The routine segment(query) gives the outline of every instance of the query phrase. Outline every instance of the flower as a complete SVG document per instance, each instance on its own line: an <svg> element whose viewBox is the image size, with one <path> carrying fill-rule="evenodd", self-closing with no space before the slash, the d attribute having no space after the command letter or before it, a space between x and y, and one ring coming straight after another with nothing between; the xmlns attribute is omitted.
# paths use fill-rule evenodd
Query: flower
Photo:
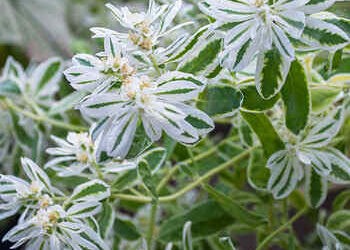
<svg viewBox="0 0 350 250"><path fill-rule="evenodd" d="M79 133L69 132L66 140L61 139L55 136L51 136L52 140L60 147L49 148L45 151L49 154L55 157L49 161L45 164L45 168L50 168L56 171L60 177L65 177L70 176L79 175L88 169L93 173L95 172L93 165L95 164L94 145L88 133Z"/></svg>
<svg viewBox="0 0 350 250"><path fill-rule="evenodd" d="M11 216L15 214L25 205L31 204L35 201L42 201L41 205L43 205L50 202L51 196L60 192L51 186L51 183L49 178L43 170L32 161L26 157L21 159L23 169L30 181L30 183L14 176L6 175L0 175L0 220ZM26 210L31 210L35 207L29 206ZM28 211L22 214L25 217Z"/></svg>
<svg viewBox="0 0 350 250"><path fill-rule="evenodd" d="M227 68L234 71L240 71L246 68L257 56L256 77L256 83L258 90L262 97L268 99L277 94L284 83L288 74L291 62L295 57L295 45L294 41L298 41L305 47L315 49L319 48L333 50L343 47L349 42L349 38L345 32L335 25L309 15L319 12L331 6L335 2L326 0L319 1L301 0L290 1L282 0L273 1L263 0L232 1L224 0L206 0L200 3L200 7L203 12L216 19L212 27L218 34L224 38L224 50L220 56L221 63Z"/></svg>
<svg viewBox="0 0 350 250"><path fill-rule="evenodd" d="M129 33L121 33L108 29L95 27L91 29L95 38L103 38L107 36L114 36L119 41L126 45L127 49L131 51L139 50L150 51L159 43L159 39L180 28L189 23L186 23L176 26L170 29L169 28L173 20L180 9L182 4L182 0L177 0L172 4L164 4L160 6L157 5L154 0L149 0L149 4L147 12L131 12L126 6L120 9L110 4L106 5L111 11L120 24L120 25L129 30Z"/></svg>
<svg viewBox="0 0 350 250"><path fill-rule="evenodd" d="M76 216L77 207L73 205L71 208L65 211L63 207L59 205L53 205L43 209L39 209L35 215L27 221L23 221L12 229L4 236L3 241L8 240L15 243L11 248L16 248L26 243L26 249L41 249L45 250L62 249L82 249L82 248L91 250L104 249L108 249L108 248L99 235L83 222L80 217ZM83 204L78 204L83 208L87 209L87 206ZM93 213L84 216L90 216L96 213L96 209Z"/></svg>
<svg viewBox="0 0 350 250"><path fill-rule="evenodd" d="M84 54L79 54L73 57L73 65L68 69L64 71L64 73L71 86L78 90L91 92L95 91L98 92L110 87L113 83L117 83L128 77L133 75L136 71L129 63L129 59L125 54L123 47L118 42L115 38L109 36L104 39L104 52L100 53L95 56Z"/></svg>
<svg viewBox="0 0 350 250"><path fill-rule="evenodd" d="M97 127L98 135L97 152L106 152L111 156L124 158L127 154L133 141L138 123L140 117L147 136L153 141L159 140L163 130L171 137L177 141L187 144L192 144L199 140L201 135L205 134L212 130L214 125L212 120L203 112L185 103L186 102L195 99L205 86L202 80L189 74L178 72L169 72L154 80L143 75L130 77L124 80L120 88L105 93L93 94L80 103L79 108L84 115L101 120L101 122Z"/></svg>
<svg viewBox="0 0 350 250"><path fill-rule="evenodd" d="M350 182L350 160L338 150L328 146L328 145L341 128L344 120L344 107L339 107L313 126L304 137L300 135L295 145L288 145L286 149L274 153L268 160L267 166L271 171L271 175L268 184L268 188L273 194L275 198L280 199L287 197L296 187L300 180L305 177L305 184L306 198L312 207L318 207L322 204L326 197L327 181L343 184Z"/></svg>

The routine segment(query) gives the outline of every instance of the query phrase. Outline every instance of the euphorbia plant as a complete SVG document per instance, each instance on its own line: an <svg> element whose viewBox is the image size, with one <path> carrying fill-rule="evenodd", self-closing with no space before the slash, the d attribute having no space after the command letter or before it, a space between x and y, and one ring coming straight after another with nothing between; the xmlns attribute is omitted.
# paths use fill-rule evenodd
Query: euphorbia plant
<svg viewBox="0 0 350 250"><path fill-rule="evenodd" d="M58 91L64 65L60 59L51 59L26 70L10 57L7 62L0 81L1 110L1 164L6 170L0 179L0 218L5 219L16 214L20 216L17 224L3 238L27 249L233 249L242 249L238 236L244 234L254 234L257 249L267 249L275 245L283 249L338 249L350 249L349 206L350 161L347 156L349 98L348 93L350 54L350 21L325 11L336 1L328 0L205 0L191 6L192 19L181 12L182 0L176 0L162 5L150 0L147 12L134 12L125 7L106 5L122 27L118 30L97 27L90 29L103 46L97 54L76 54L63 73L73 90L69 95ZM310 217L317 237L299 238L291 226L302 216ZM345 190L336 197L330 214L323 213L322 207L329 189ZM224 124L227 132L215 128L217 124ZM204 14L208 22L201 28Z"/></svg>

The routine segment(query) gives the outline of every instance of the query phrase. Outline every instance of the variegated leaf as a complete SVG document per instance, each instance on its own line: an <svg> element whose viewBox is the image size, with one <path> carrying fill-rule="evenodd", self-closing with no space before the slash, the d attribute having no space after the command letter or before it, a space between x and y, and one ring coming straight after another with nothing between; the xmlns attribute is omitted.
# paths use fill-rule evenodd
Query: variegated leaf
<svg viewBox="0 0 350 250"><path fill-rule="evenodd" d="M303 146L312 147L317 149L321 147L327 146L330 142L336 135L340 129L343 123L344 117L344 109L340 106L332 112L326 117L315 125L307 134L305 138L303 139L301 143Z"/></svg>
<svg viewBox="0 0 350 250"><path fill-rule="evenodd" d="M74 189L69 201L73 202L92 201L99 201L108 198L110 195L110 190L109 185L108 185L104 182L100 180L93 180L82 184L78 186Z"/></svg>
<svg viewBox="0 0 350 250"><path fill-rule="evenodd" d="M306 170L305 177L305 196L308 203L311 207L316 208L323 204L327 196L327 187L328 189L327 179L323 176L319 175L313 168L309 166L305 166Z"/></svg>
<svg viewBox="0 0 350 250"><path fill-rule="evenodd" d="M313 50L318 49L322 49L326 50L335 51L344 47L350 42L349 38L347 34L341 29L335 25L314 17L306 17L306 25L303 34L301 38L301 42L308 44L309 48L304 48Z"/></svg>
<svg viewBox="0 0 350 250"><path fill-rule="evenodd" d="M192 240L191 227L192 223L189 221L185 223L183 230L182 239L183 249L186 250L193 250Z"/></svg>
<svg viewBox="0 0 350 250"><path fill-rule="evenodd" d="M275 46L274 48L265 52L261 52L258 57L255 82L256 82L258 93L265 99L269 99L275 96L280 90L285 82L291 65L291 61L282 56Z"/></svg>
<svg viewBox="0 0 350 250"><path fill-rule="evenodd" d="M268 189L273 195L277 199L281 199L287 197L296 187L298 183L304 176L304 171L303 166L298 159L293 153L288 150L281 150L272 155L269 159L267 163L267 167L271 170L271 175L268 184Z"/></svg>
<svg viewBox="0 0 350 250"><path fill-rule="evenodd" d="M67 210L68 216L70 216L76 218L83 218L90 217L95 215L101 211L101 204L97 201L95 201L91 200L93 201L80 202L73 205Z"/></svg>
<svg viewBox="0 0 350 250"><path fill-rule="evenodd" d="M350 182L350 160L343 154L338 150L333 148L331 148L327 150L330 154L329 155L329 160L331 163L332 168L328 176L329 181L336 183L343 184L349 184Z"/></svg>

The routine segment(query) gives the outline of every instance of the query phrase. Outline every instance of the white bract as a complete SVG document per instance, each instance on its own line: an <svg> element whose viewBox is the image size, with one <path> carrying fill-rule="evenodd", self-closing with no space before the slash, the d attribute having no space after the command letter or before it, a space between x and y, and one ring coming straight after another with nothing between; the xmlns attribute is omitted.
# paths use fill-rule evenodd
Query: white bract
<svg viewBox="0 0 350 250"><path fill-rule="evenodd" d="M175 140L187 144L192 144L198 141L200 137L213 129L213 121L203 112L184 102L192 100L202 91L205 86L202 79L197 78L189 74L178 72L169 72L155 79L151 79L146 76L136 76L125 79L120 88L106 93L95 94L90 96L79 105L79 108L84 115L94 118L102 120L101 124L97 127L98 141L98 152L106 152L112 156L124 158L127 154L133 141L138 124L139 118L141 118L142 124L148 137L153 141L159 140L163 131Z"/></svg>
<svg viewBox="0 0 350 250"><path fill-rule="evenodd" d="M115 17L120 24L129 31L127 33L117 32L113 30L102 28L92 28L91 31L95 34L94 38L104 38L107 36L114 36L119 41L126 45L129 51L142 50L148 52L155 48L159 43L159 39L180 28L187 24L187 23L170 28L173 20L180 9L182 4L182 0L177 0L170 4L157 5L154 0L150 0L147 12L132 12L126 7L120 8L120 9L111 4L106 5L112 12Z"/></svg>
<svg viewBox="0 0 350 250"><path fill-rule="evenodd" d="M96 173L95 172L94 164L96 164L93 141L88 133L76 133L70 132L67 136L67 140L64 140L54 136L51 137L54 142L58 145L58 147L52 148L48 148L46 152L55 157L49 161L45 164L45 168L51 168L57 172L59 176L71 176L78 175L82 174L85 170L89 169L92 173Z"/></svg>
<svg viewBox="0 0 350 250"><path fill-rule="evenodd" d="M33 203L46 200L49 205L51 198L58 191L52 187L51 183L49 178L43 170L33 162L27 158L23 158L22 163L23 169L30 181L28 182L14 176L6 175L0 175L0 201L1 199L0 208L0 220L11 216L15 214L25 205L27 205L26 210L33 210L31 209L37 205L27 206Z"/></svg>
<svg viewBox="0 0 350 250"><path fill-rule="evenodd" d="M99 210L95 210L91 213L80 216L75 215L77 208L73 206L66 212L62 206L54 205L46 208L39 209L35 215L31 218L14 227L4 236L3 241L8 240L12 242L16 242L11 248L16 248L26 243L26 250L34 250L41 249L45 250L76 249L87 249L92 250L109 249L97 233L84 223L81 219L82 218L96 214ZM88 207L84 204L79 204L80 209L85 209Z"/></svg>
<svg viewBox="0 0 350 250"><path fill-rule="evenodd" d="M287 197L296 187L300 180L306 177L305 185L306 197L311 206L316 207L320 206L326 198L327 190L327 180L336 183L341 183L345 184L350 182L350 161L338 150L328 146L331 141L339 131L344 121L344 111L343 107L339 107L321 121L312 127L305 137L299 136L298 141L295 145L288 145L286 149L277 152L269 158L267 165L271 171L271 175L268 185L268 189L273 193L274 197L279 199Z"/></svg>
<svg viewBox="0 0 350 250"><path fill-rule="evenodd" d="M88 226L84 219L95 215L101 211L101 205L100 201L106 199L110 194L109 186L100 180L96 180L90 181L76 187L71 196L67 198L58 190L52 186L49 178L45 172L31 160L23 157L22 162L23 169L30 181L28 182L16 177L3 175L0 176L0 220L9 217L24 209L18 221L18 225L13 228L4 236L3 241L7 240L15 243L11 248L16 248L26 243L26 249L43 249L47 250L58 249L88 249L93 250L104 249L108 249L98 233ZM63 205L55 204L55 200L59 197L65 201Z"/></svg>
<svg viewBox="0 0 350 250"><path fill-rule="evenodd" d="M259 93L265 98L270 98L278 93L286 79L290 66L291 61L295 59L295 46L292 41L298 41L303 44L303 50L309 48L314 49L321 48L335 51L349 43L349 38L345 32L335 25L313 17L309 14L317 13L331 6L335 1L324 0L315 2L308 0L279 0L275 1L261 0L250 0L246 1L236 0L232 1L226 0L205 0L200 5L202 11L216 20L212 27L218 34L224 38L224 50L220 56L222 65L233 71L240 71L244 69L257 57L256 76L255 80Z"/></svg>
<svg viewBox="0 0 350 250"><path fill-rule="evenodd" d="M137 71L130 65L128 57L125 53L121 44L114 38L109 36L104 41L104 53L98 53L96 57L88 54L79 54L73 57L73 65L64 72L67 79L74 88L80 91L97 92L102 91L115 83L121 82L125 78L132 76Z"/></svg>

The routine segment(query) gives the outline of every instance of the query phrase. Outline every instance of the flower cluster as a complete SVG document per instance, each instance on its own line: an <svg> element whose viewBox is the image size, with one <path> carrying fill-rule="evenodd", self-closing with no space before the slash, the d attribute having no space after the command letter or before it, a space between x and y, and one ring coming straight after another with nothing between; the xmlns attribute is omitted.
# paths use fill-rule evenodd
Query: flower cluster
<svg viewBox="0 0 350 250"><path fill-rule="evenodd" d="M111 156L124 158L128 154L141 119L143 128L152 142L160 139L163 131L172 138L184 144L193 144L200 140L201 136L213 130L213 120L203 112L191 106L188 102L193 101L205 87L205 79L186 73L175 71L166 71L160 68L152 51L156 49L159 43L158 39L177 28L167 29L181 6L181 1L177 1L173 4L158 6L151 0L147 13L132 13L126 8L118 9L111 5L107 5L112 11L121 25L130 30L128 34L118 33L103 29L93 29L97 37L104 37L104 51L97 54L97 57L89 55L78 55L73 58L73 66L64 72L73 87L79 91L87 90L91 93L81 101L78 107L84 116L94 119L98 124L93 132L93 140L97 142L97 156L104 152ZM138 62L130 51L130 42L136 46L148 51L146 55L148 60L153 66L145 69L143 64Z"/></svg>
<svg viewBox="0 0 350 250"><path fill-rule="evenodd" d="M89 225L85 219L97 214L101 209L101 205L100 201L106 198L110 195L109 187L101 181L94 181L88 182L76 187L71 196L66 198L63 193L51 185L50 179L44 171L32 161L26 158L22 158L22 165L23 169L30 181L28 182L17 177L1 175L0 181L1 185L0 191L1 209L0 218L3 219L12 216L22 209L24 209L18 221L18 225L13 228L4 236L3 241L7 240L15 243L13 249L26 243L26 249L61 249L65 248L72 249L82 248L89 249L107 249L107 247L100 237ZM64 201L61 205L58 201Z"/></svg>
<svg viewBox="0 0 350 250"><path fill-rule="evenodd" d="M224 38L224 49L220 56L222 64L229 69L238 72L244 69L257 57L255 74L256 76L255 81L260 95L268 100L279 92L285 81L289 71L291 63L295 58L295 49L300 50L307 50L324 49L334 51L349 44L350 39L347 33L336 25L321 19L316 14L327 9L334 4L335 1L322 0L323 1L297 0L293 1L279 0L275 1L263 0L234 1L224 0L206 0L200 3L202 11L217 20L212 27L218 34Z"/></svg>

